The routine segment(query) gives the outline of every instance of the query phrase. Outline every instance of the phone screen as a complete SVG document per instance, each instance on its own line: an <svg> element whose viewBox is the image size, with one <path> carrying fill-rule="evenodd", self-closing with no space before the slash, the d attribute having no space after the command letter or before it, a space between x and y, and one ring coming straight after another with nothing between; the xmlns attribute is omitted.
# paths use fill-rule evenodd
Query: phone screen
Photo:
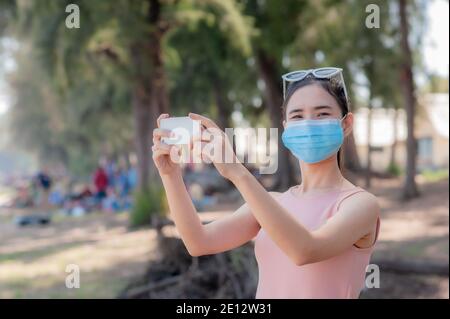
<svg viewBox="0 0 450 319"><path fill-rule="evenodd" d="M190 139L195 136L200 136L200 121L195 121L188 117L171 117L173 118L160 119L160 128L169 130L176 135L173 137L164 137L160 140L165 143L171 145L177 145L188 144Z"/></svg>

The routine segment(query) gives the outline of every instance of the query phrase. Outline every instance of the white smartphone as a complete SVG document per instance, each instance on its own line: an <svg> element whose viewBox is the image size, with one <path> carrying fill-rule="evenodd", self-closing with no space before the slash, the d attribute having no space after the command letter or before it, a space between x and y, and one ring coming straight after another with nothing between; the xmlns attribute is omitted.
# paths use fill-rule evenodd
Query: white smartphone
<svg viewBox="0 0 450 319"><path fill-rule="evenodd" d="M176 135L173 137L164 137L160 140L165 143L171 145L179 145L188 144L190 139L196 136L200 136L200 121L193 120L189 117L174 117L170 118L160 119L160 128L169 130Z"/></svg>

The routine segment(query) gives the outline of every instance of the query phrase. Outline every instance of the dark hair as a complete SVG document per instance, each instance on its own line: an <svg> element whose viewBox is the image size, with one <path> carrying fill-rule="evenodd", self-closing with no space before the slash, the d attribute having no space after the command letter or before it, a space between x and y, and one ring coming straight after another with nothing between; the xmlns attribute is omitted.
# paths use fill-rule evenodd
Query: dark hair
<svg viewBox="0 0 450 319"><path fill-rule="evenodd" d="M295 82L291 82L287 88L286 92L286 96L284 101L282 105L283 118L287 117L286 116L286 111L287 105L290 99L295 92L299 89L306 86L315 84L321 87L332 96L334 97L341 110L343 117L349 113L349 103L347 100L343 86L339 84L339 82L333 79L319 79L312 76L308 76L308 77L300 81ZM344 165L344 158L343 153L339 148L337 155L338 166L341 171L343 171Z"/></svg>

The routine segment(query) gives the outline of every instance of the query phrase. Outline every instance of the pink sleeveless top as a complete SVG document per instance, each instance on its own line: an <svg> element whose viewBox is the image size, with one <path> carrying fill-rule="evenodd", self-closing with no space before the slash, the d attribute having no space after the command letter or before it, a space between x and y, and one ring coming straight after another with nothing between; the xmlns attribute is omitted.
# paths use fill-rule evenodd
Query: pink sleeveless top
<svg viewBox="0 0 450 319"><path fill-rule="evenodd" d="M326 260L301 266L297 266L271 239L264 230L260 229L255 239L255 254L259 270L259 279L255 299L269 299L284 298L288 299L307 298L358 298L365 281L365 272L373 249L373 245L367 248L359 248L353 245L341 254ZM319 194L313 194L297 195L292 192L292 188L277 197L277 201L303 225L310 230L317 229L336 213L342 200L359 192L364 192L363 188L356 187L349 189ZM378 236L380 221L378 218L375 243Z"/></svg>

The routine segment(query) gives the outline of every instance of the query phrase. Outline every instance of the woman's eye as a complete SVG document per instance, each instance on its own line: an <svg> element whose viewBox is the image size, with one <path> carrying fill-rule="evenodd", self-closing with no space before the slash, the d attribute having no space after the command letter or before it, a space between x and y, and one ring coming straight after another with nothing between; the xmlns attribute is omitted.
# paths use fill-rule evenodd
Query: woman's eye
<svg viewBox="0 0 450 319"><path fill-rule="evenodd" d="M330 114L328 113L321 113L317 115L319 116L317 117L323 117L330 116Z"/></svg>
<svg viewBox="0 0 450 319"><path fill-rule="evenodd" d="M292 119L300 119L304 118L300 115L295 115L290 118Z"/></svg>

